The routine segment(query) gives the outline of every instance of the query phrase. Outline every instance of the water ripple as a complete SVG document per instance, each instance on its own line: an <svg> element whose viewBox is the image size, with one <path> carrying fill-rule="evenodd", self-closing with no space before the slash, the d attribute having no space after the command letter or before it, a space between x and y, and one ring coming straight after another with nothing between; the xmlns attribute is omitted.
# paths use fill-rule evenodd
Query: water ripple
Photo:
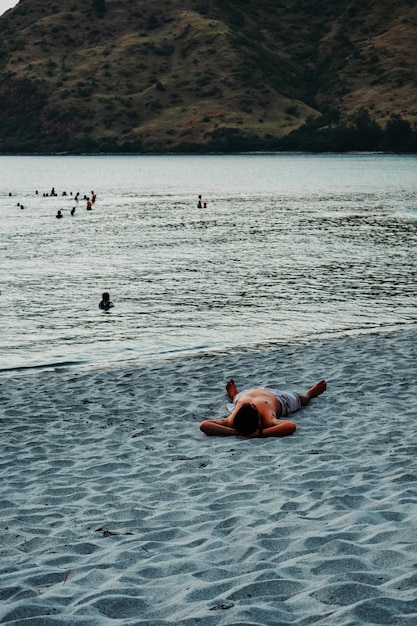
<svg viewBox="0 0 417 626"><path fill-rule="evenodd" d="M0 181L1 270L1 361L4 374L25 368L96 366L205 351L249 348L307 340L312 337L374 332L379 329L395 329L416 325L417 239L415 157L371 155L329 156L242 155L238 156L155 157L0 157L2 170L8 172L7 180ZM86 211L85 201L76 203L71 193L89 194L94 188L99 196L91 212ZM108 315L98 310L97 304L104 290L110 291L116 306ZM198 192L208 203L207 209L196 209ZM43 197L53 185L60 195ZM62 221L54 218L58 207L65 213ZM69 211L76 204L76 215L71 217Z"/></svg>

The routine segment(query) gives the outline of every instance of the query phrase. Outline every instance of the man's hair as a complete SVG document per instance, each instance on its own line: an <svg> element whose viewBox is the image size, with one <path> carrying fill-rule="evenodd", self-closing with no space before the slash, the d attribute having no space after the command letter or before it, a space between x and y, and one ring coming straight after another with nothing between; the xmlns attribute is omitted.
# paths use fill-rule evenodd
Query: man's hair
<svg viewBox="0 0 417 626"><path fill-rule="evenodd" d="M234 428L242 435L249 435L255 432L259 427L259 419L260 417L257 409L252 405L248 403L244 403L239 409L234 417L233 424Z"/></svg>

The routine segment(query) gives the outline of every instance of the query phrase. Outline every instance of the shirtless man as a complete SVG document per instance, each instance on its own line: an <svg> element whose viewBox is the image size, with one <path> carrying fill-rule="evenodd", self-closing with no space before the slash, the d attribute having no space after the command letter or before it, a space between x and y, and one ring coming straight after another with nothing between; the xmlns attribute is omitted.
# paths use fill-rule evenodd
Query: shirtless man
<svg viewBox="0 0 417 626"><path fill-rule="evenodd" d="M281 437L293 434L297 426L291 421L279 419L297 411L308 404L312 398L319 397L326 389L326 380L321 380L303 394L298 394L294 392L286 392L263 388L259 389L252 389L239 393L234 380L230 379L226 385L226 390L234 406L229 416L224 419L205 420L200 424L200 428L206 435L215 436L241 435L251 437Z"/></svg>

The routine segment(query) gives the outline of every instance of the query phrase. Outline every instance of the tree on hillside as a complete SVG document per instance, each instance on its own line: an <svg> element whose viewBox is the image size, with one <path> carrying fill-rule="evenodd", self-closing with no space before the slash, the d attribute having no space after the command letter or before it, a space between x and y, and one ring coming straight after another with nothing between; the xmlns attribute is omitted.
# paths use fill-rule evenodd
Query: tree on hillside
<svg viewBox="0 0 417 626"><path fill-rule="evenodd" d="M99 17L103 17L107 9L105 0L93 0L93 7Z"/></svg>
<svg viewBox="0 0 417 626"><path fill-rule="evenodd" d="M374 119L370 115L367 109L361 108L356 115L354 121L357 133L356 134L356 145L354 149L359 150L377 150L380 144L382 131L380 127Z"/></svg>
<svg viewBox="0 0 417 626"><path fill-rule="evenodd" d="M386 123L384 140L383 149L390 151L399 151L408 149L408 144L411 140L412 131L410 123L402 118L402 116L398 114L392 114L390 118Z"/></svg>

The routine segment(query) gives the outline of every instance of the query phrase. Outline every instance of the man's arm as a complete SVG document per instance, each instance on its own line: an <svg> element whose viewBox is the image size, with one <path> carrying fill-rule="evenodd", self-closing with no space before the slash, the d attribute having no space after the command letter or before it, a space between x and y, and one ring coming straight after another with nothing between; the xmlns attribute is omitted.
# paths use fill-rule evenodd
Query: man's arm
<svg viewBox="0 0 417 626"><path fill-rule="evenodd" d="M277 420L275 425L268 427L264 428L261 436L266 437L282 437L291 435L295 432L296 428L295 422L287 421L279 421Z"/></svg>
<svg viewBox="0 0 417 626"><path fill-rule="evenodd" d="M200 430L207 435L212 436L224 436L237 435L240 433L232 427L228 425L228 420L227 418L224 420L207 420L203 421L200 425Z"/></svg>

